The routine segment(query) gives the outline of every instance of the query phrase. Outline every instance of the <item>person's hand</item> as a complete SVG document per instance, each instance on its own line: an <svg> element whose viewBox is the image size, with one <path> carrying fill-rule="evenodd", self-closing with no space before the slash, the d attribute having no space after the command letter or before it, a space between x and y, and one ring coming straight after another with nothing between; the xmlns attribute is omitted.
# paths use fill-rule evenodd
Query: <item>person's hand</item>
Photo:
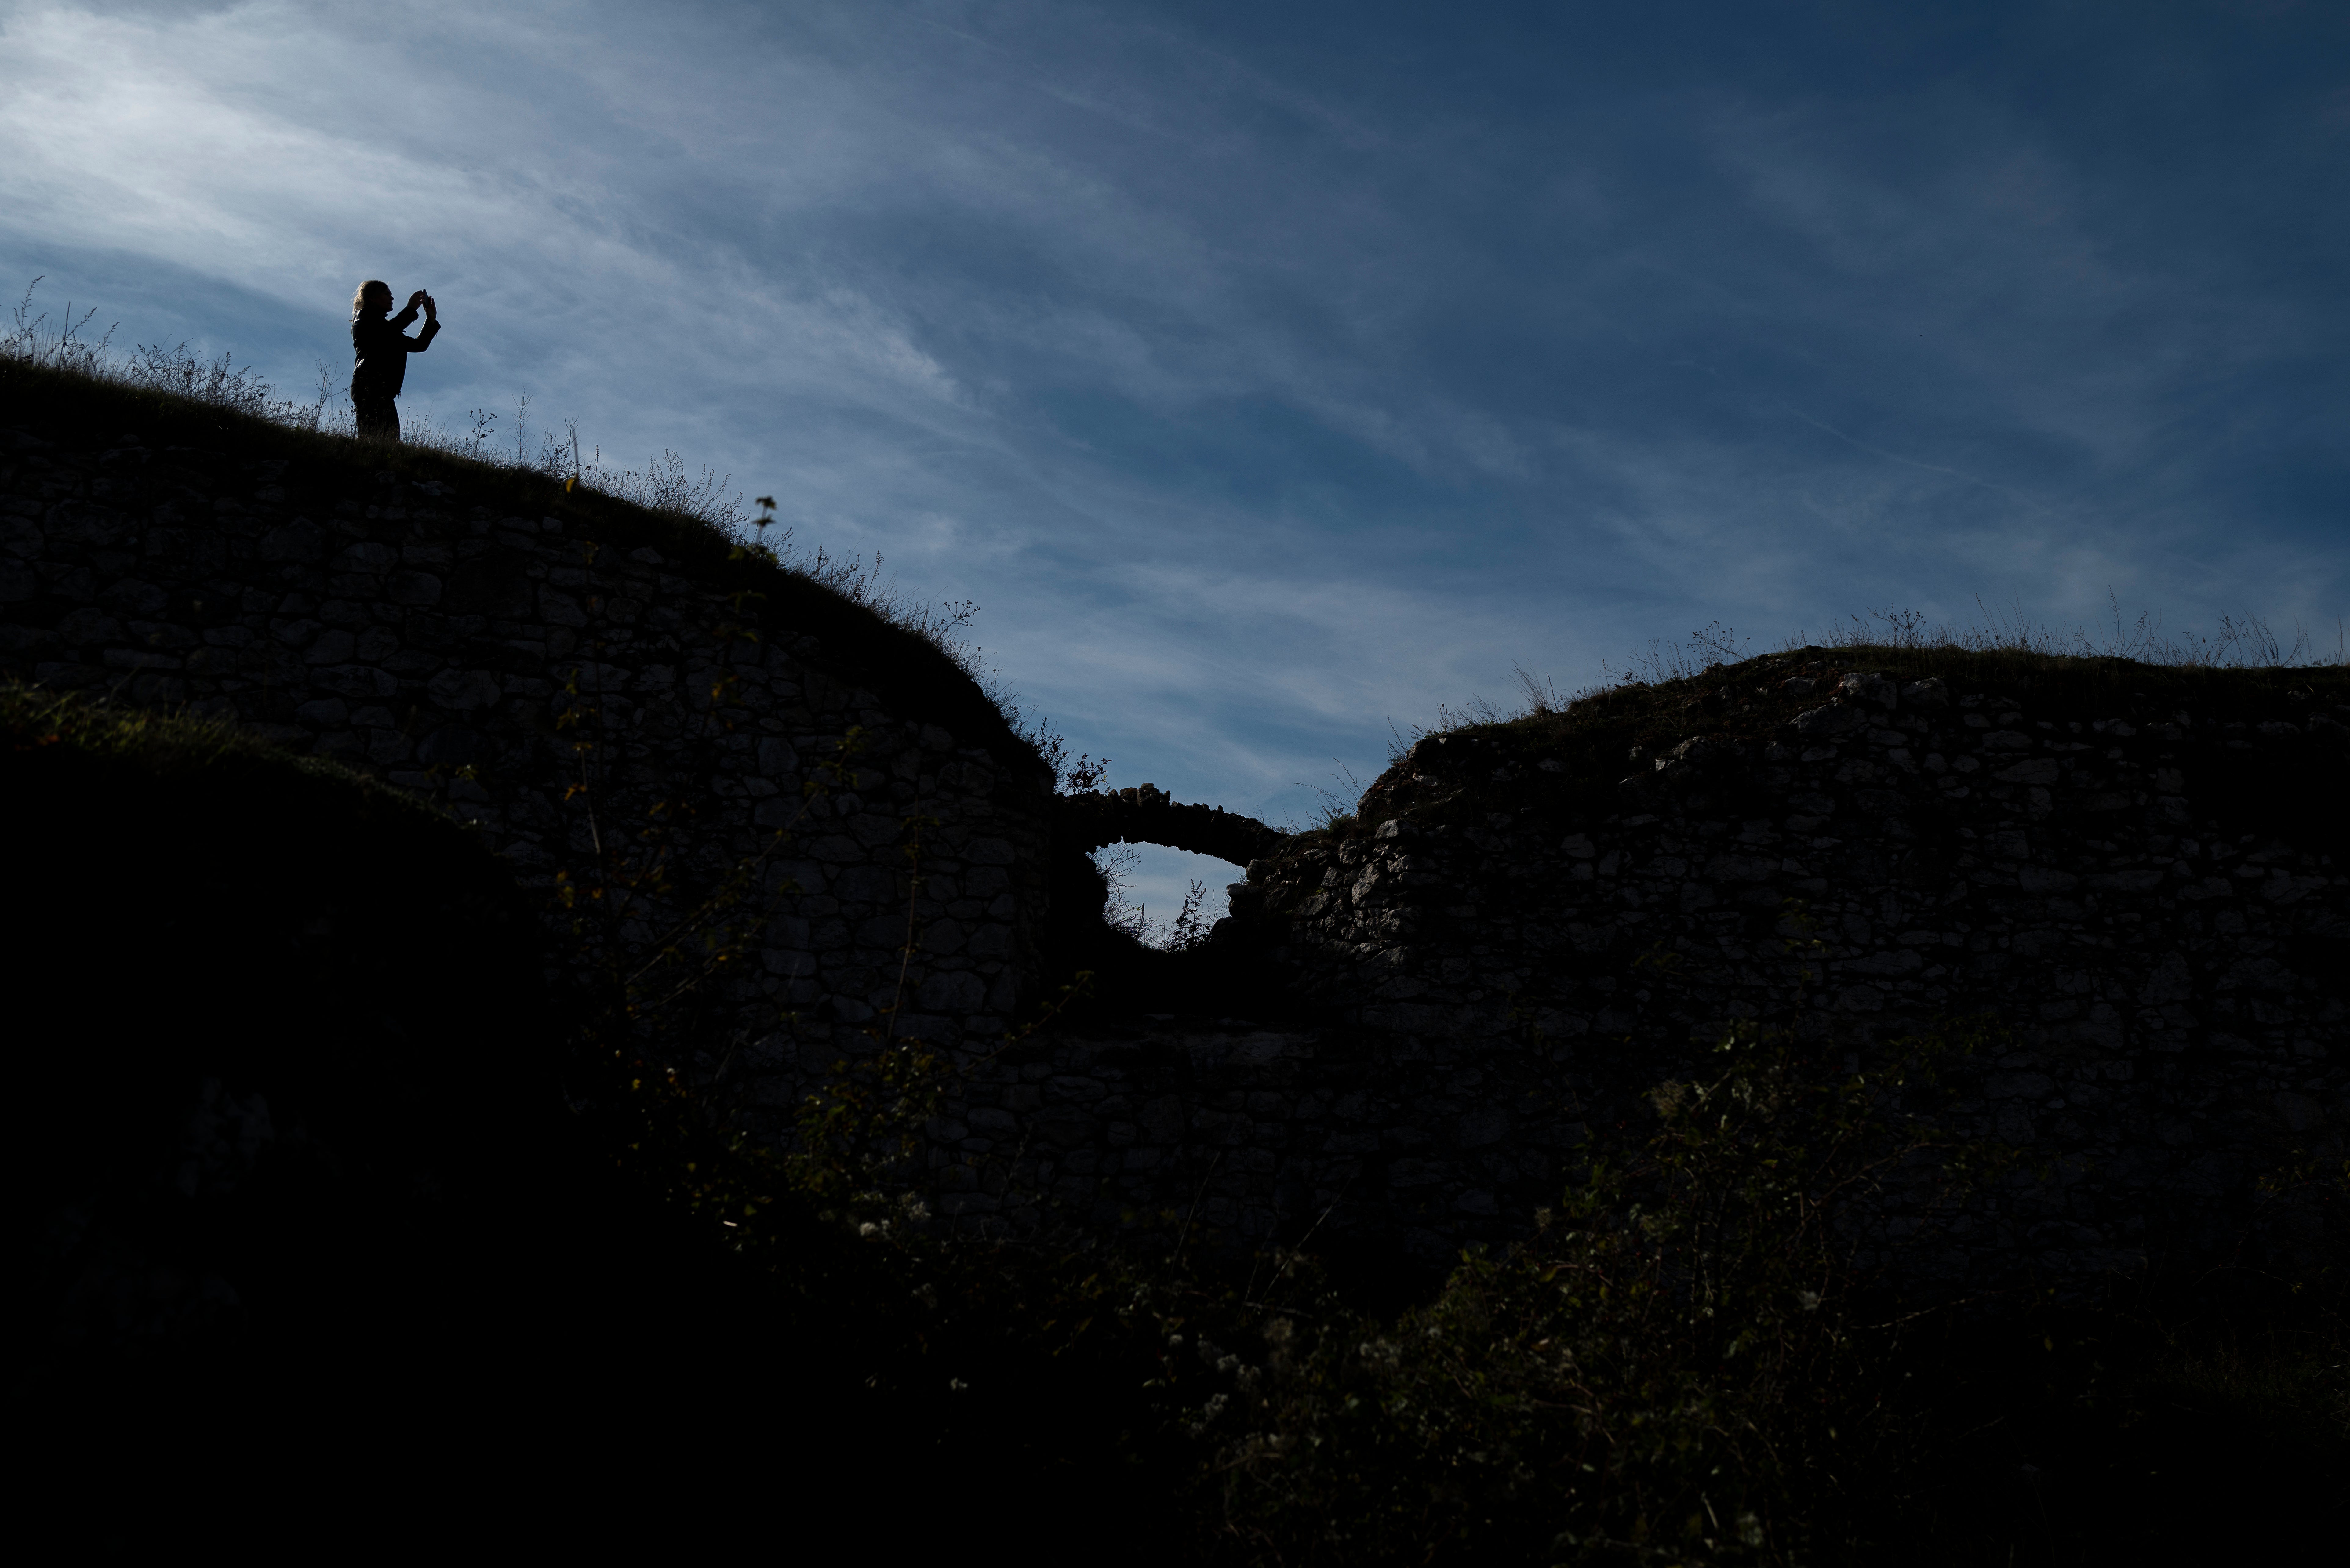
<svg viewBox="0 0 2350 1568"><path fill-rule="evenodd" d="M430 294L420 294L424 312L428 320L437 319L437 304Z"/></svg>

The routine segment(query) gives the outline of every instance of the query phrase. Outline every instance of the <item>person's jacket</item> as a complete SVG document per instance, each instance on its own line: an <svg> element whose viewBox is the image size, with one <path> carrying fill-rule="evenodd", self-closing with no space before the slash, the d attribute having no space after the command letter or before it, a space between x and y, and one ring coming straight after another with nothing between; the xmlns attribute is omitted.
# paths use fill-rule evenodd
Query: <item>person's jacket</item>
<svg viewBox="0 0 2350 1568"><path fill-rule="evenodd" d="M406 337L405 329L417 317L418 308L411 305L388 319L380 315L363 312L354 317L350 327L354 351L354 370L350 389L354 399L397 398L403 385L407 355L424 351L441 328L437 319L429 322L418 338Z"/></svg>

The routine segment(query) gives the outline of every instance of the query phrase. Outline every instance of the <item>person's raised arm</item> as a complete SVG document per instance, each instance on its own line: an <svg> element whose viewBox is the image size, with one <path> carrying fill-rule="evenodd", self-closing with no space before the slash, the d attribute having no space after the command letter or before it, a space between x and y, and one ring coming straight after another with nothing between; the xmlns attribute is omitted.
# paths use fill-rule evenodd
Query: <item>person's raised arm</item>
<svg viewBox="0 0 2350 1568"><path fill-rule="evenodd" d="M441 328L437 315L437 304L429 294L420 292L426 320L425 327L416 339L409 344L409 352L423 352Z"/></svg>

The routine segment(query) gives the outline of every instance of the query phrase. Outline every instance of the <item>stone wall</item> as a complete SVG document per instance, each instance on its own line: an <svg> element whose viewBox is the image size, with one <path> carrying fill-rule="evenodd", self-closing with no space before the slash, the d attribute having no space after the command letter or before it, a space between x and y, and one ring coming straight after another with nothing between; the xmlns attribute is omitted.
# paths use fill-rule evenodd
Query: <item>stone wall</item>
<svg viewBox="0 0 2350 1568"><path fill-rule="evenodd" d="M1976 1262L2089 1272L2244 1234L2261 1179L2303 1157L2340 1158L2350 1003L2350 895L2338 794L2350 719L2340 678L2160 711L1803 664L1690 702L1687 736L1632 753L1620 787L1553 725L1499 726L1425 740L1368 793L1357 827L1295 838L1148 790L1053 803L1049 773L951 666L878 696L872 641L905 634L833 615L817 637L779 577L744 577L719 540L624 510L521 509L456 465L379 472L328 442L278 459L255 440L85 439L24 409L0 417L0 669L22 680L224 718L402 784L470 821L531 885L588 864L597 842L664 846L672 914L754 857L771 912L754 971L727 989L752 1121L766 1129L899 999L894 1032L955 1046L969 1067L931 1128L932 1188L942 1213L966 1229L1112 1228L1168 1212L1247 1242L1305 1233L1440 1257L1464 1241L1517 1233L1596 1133L1639 1127L1645 1087L1688 1070L1731 1019L1781 1026L1831 1063L1955 1016L1988 1016L2001 1032L1936 1114L2031 1154L2034 1174L1981 1204L1963 1241ZM996 1050L1061 975L1047 924L1090 920L1076 851L1122 836L1253 858L1208 950L1166 957L1180 1011L1045 1031ZM1240 1018L1229 977L1274 973Z"/></svg>
<svg viewBox="0 0 2350 1568"><path fill-rule="evenodd" d="M1128 789L1066 794L1056 800L1056 821L1062 842L1070 848L1089 851L1123 841L1158 845L1212 857L1242 867L1253 860L1281 852L1291 836L1253 818L1208 805L1174 803L1167 793L1147 783Z"/></svg>
<svg viewBox="0 0 2350 1568"><path fill-rule="evenodd" d="M1252 867L1220 940L1251 942L1286 968L1312 1022L1293 1027L1170 1018L1031 1050L939 1131L954 1210L1043 1222L1054 1205L1099 1222L1171 1210L1248 1236L1387 1236L1425 1255L1520 1231L1595 1130L1643 1124L1642 1089L1697 1065L1702 1046L1736 1018L1783 1027L1830 1064L1951 1018L1988 1018L1998 1033L1955 1073L1943 1123L2022 1149L2028 1171L1979 1204L1960 1232L1961 1267L2081 1274L2234 1243L2261 1225L2259 1182L2310 1155L2339 1161L2350 1106L2350 875L2336 856L2348 709L2303 692L2269 716L2233 711L2069 715L2062 704L1835 670L1761 687L1745 736L1698 735L1649 757L1597 808L1534 728L1426 739L1373 789L1357 836L1315 836ZM2292 1251L2328 1245L2303 1216L2263 1239Z"/></svg>
<svg viewBox="0 0 2350 1568"><path fill-rule="evenodd" d="M949 1043L996 1036L1036 991L1052 779L1030 749L946 729L859 686L856 649L816 639L740 572L721 580L725 543L647 515L515 515L469 490L460 464L446 482L372 470L359 448L265 460L232 432L215 447L151 445L138 433L87 440L21 409L0 435L0 670L54 688L233 720L295 751L340 760L445 805L532 884L588 872L597 835L641 857L664 845L671 915L764 852L757 903L772 909L755 972L730 984L761 1102L786 1105L896 997L908 918L910 822L921 818L920 928L898 1030ZM838 777L820 773L854 729L859 742ZM614 536L629 529L678 541L666 549ZM628 937L646 942L658 920L633 924ZM873 621L867 640L905 636Z"/></svg>

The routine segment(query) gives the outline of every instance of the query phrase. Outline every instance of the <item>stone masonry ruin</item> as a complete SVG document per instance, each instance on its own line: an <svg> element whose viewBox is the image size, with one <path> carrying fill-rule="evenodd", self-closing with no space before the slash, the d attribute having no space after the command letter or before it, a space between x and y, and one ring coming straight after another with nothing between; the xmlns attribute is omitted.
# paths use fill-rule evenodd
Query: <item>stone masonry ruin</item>
<svg viewBox="0 0 2350 1568"><path fill-rule="evenodd" d="M2350 894L2337 791L2350 737L2343 683L2274 700L2278 712L2070 713L2071 705L1835 668L1824 655L1701 705L1742 711L1748 737L1697 735L1650 757L1596 802L1534 727L1429 737L1370 788L1353 836L1311 835L1251 865L1217 940L1263 954L1291 989L1302 1024L1170 1017L1044 1044L977 1085L934 1151L950 1211L1040 1225L1055 1209L1106 1224L1167 1209L1250 1238L1385 1238L1431 1260L1469 1241L1519 1235L1598 1127L1635 1126L1649 1085L1700 1068L1703 1047L1736 1019L1771 1023L1829 1057L1981 1019L1994 1031L1935 1112L1954 1131L2018 1149L2029 1169L1970 1208L1942 1266L1979 1279L2030 1269L2075 1278L2257 1241L2295 1253L2338 1246L2304 1210L2262 1205L2261 1184L2312 1159L2340 1161L2350 1113Z"/></svg>
<svg viewBox="0 0 2350 1568"><path fill-rule="evenodd" d="M864 1025L898 999L909 893L909 819L922 818L920 942L905 971L899 1029L950 1044L997 1036L1034 997L1048 852L1049 771L942 655L931 659L934 684L964 687L893 707L867 687L847 639L814 637L782 611L780 572L748 577L716 538L623 509L509 515L446 482L125 436L83 441L20 415L0 436L0 667L18 679L176 711L229 718L297 752L334 758L442 804L529 883L544 887L591 857L596 831L624 840L656 831L680 910L792 827L792 841L761 868L767 922L758 973L733 982L771 1128L815 1073L864 1043Z"/></svg>
<svg viewBox="0 0 2350 1568"><path fill-rule="evenodd" d="M1239 1242L1318 1234L1428 1256L1521 1231L1596 1130L1634 1124L1646 1086L1694 1067L1706 1040L1737 1018L1783 1026L1819 1051L1860 1053L1957 1016L1989 1015L2002 1031L1937 1114L2028 1151L2038 1173L1981 1203L1960 1239L1967 1265L2088 1273L2246 1234L2262 1178L2300 1158L2338 1158L2349 1109L2350 892L2337 794L2350 734L2341 680L2199 709L1887 675L1817 650L1723 675L1672 743L1599 767L1540 723L1427 737L1371 788L1352 828L1295 836L1148 790L1055 799L1050 769L942 655L877 656L893 631L804 592L711 535L605 503L515 509L489 482L276 451L246 432L83 435L26 406L0 412L0 668L21 680L223 718L408 787L471 823L525 884L548 887L606 832L657 830L684 898L793 834L760 875L773 907L754 973L733 981L750 1120L768 1133L893 1004L895 1031L952 1047L972 1069L929 1131L935 1207L965 1229L1107 1228L1172 1211ZM996 1049L1068 976L1067 932L1099 914L1067 866L1117 838L1171 844L1248 865L1182 1006L1162 1015L1093 1016ZM2262 1233L2297 1250L2329 1242L2290 1216Z"/></svg>

